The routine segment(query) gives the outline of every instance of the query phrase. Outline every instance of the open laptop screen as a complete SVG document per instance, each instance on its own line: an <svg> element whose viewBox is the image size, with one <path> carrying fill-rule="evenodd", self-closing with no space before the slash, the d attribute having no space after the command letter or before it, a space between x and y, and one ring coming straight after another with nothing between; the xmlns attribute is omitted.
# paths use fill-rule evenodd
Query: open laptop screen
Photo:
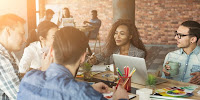
<svg viewBox="0 0 200 100"><path fill-rule="evenodd" d="M131 79L131 82L139 84L145 85L145 82L147 78L147 71L146 66L145 59L143 58L128 56L123 55L113 54L114 63L116 68L117 68L117 66L124 75L124 68L125 66L129 66L130 68L130 72L134 66L136 69L136 70Z"/></svg>
<svg viewBox="0 0 200 100"><path fill-rule="evenodd" d="M62 22L63 26L74 26L74 18L62 18Z"/></svg>

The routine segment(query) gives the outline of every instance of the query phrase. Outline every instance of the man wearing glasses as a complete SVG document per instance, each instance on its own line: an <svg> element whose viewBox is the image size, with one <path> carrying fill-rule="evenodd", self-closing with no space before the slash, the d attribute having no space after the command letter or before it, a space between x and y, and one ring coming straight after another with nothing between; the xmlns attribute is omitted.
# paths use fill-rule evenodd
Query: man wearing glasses
<svg viewBox="0 0 200 100"><path fill-rule="evenodd" d="M184 21L179 27L177 31L175 31L175 38L177 41L177 47L181 49L174 51L170 52L166 55L165 60L163 66L162 78L166 78L184 82L187 82L195 84L200 84L200 47L198 46L197 45L198 40L200 37L200 25L198 22L192 21ZM179 63L179 67L180 66L178 70L179 71L178 74L172 77L172 76L169 71L172 67L168 65L169 61L171 62L175 62Z"/></svg>

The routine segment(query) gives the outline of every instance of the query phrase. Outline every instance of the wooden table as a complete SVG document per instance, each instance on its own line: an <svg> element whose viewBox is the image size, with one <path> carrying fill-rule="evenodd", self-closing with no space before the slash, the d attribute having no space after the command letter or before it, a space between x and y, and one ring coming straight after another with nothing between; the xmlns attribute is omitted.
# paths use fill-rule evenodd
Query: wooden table
<svg viewBox="0 0 200 100"><path fill-rule="evenodd" d="M90 32L94 30L96 28L92 26L76 26L76 28L83 32Z"/></svg>
<svg viewBox="0 0 200 100"><path fill-rule="evenodd" d="M168 81L167 82L159 84L160 85L156 85L156 89L160 89L168 87L174 87L172 86L180 87L192 85L195 85L195 84L186 83L173 80L166 79L164 79ZM115 78L111 76L112 77L106 78L101 76L104 74L113 74L113 72L107 71L106 72L100 73L92 77L97 78L102 80L106 80L113 81L115 80ZM195 99L199 100L200 99L200 95L196 94L198 93L196 92L200 90L200 86L198 85L195 86L199 86L198 87L193 93L195 95L187 98L190 99ZM131 87L138 88L138 89L142 88L146 88L145 87L144 85L134 84L136 83L131 83ZM137 97L132 100L139 100L139 99L138 95Z"/></svg>

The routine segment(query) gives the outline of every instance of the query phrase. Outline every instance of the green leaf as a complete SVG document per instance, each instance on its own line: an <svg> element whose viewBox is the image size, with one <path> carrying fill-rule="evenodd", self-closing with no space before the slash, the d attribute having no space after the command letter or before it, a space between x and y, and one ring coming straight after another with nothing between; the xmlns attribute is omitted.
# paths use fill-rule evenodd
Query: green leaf
<svg viewBox="0 0 200 100"><path fill-rule="evenodd" d="M83 70L86 71L90 71L92 66L92 65L86 62L83 64Z"/></svg>
<svg viewBox="0 0 200 100"><path fill-rule="evenodd" d="M146 82L147 85L156 85L156 77L154 75L150 74L149 74L147 79Z"/></svg>

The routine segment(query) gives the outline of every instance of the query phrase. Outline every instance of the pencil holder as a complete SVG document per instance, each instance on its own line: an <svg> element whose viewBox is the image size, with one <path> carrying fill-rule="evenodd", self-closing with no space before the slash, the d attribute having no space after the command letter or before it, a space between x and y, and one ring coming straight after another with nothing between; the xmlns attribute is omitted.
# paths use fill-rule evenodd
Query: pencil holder
<svg viewBox="0 0 200 100"><path fill-rule="evenodd" d="M128 92L132 91L131 90L131 77L125 76L126 75L122 76L118 76L120 77L119 81L119 85L123 86L127 91Z"/></svg>

